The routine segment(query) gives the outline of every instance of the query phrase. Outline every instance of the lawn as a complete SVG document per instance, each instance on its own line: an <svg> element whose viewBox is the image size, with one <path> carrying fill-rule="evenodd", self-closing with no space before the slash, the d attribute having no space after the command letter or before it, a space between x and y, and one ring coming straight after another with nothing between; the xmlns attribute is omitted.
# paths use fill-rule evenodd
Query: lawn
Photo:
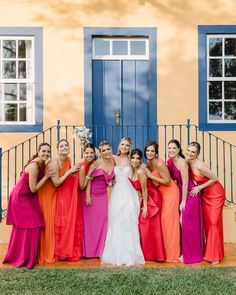
<svg viewBox="0 0 236 295"><path fill-rule="evenodd" d="M30 294L39 295L81 294L85 295L102 294L102 295L109 294L143 294L148 295L161 294L170 295L181 294L192 295L199 294L204 295L211 294L218 295L216 294L236 295L236 267L187 267L183 268L177 267L159 267L155 268L61 268L37 268L32 270L8 268L0 268L0 295L11 294Z"/></svg>

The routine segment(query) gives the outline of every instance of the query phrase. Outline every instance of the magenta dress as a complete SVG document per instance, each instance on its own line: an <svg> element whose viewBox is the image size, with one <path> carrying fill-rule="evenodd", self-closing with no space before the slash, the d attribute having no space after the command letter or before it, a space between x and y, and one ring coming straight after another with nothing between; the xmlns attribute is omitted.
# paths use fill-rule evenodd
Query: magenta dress
<svg viewBox="0 0 236 295"><path fill-rule="evenodd" d="M97 168L99 169L95 169L91 175L93 178L91 181L91 189L90 193L91 199L91 205L86 206L85 199L86 194L83 190L82 194L82 198L83 220L84 224L83 241L83 253L84 257L90 258L97 257L101 257L104 249L107 231L108 219L108 202L107 187L110 182L114 179L114 171L110 174L106 173L103 169Z"/></svg>
<svg viewBox="0 0 236 295"><path fill-rule="evenodd" d="M204 244L204 233L203 218L201 204L200 195L192 197L190 196L190 192L195 185L191 178L189 169L189 176L188 189L185 208L182 213L181 239L181 252L183 256L183 261L188 264L201 262L203 258ZM177 183L180 193L181 198L180 203L182 200L182 178L180 172L174 164L172 159L169 159L167 162L171 177Z"/></svg>
<svg viewBox="0 0 236 295"><path fill-rule="evenodd" d="M17 267L33 268L37 258L39 249L40 228L44 226L44 220L39 205L38 197L37 193L32 193L29 186L29 176L24 170L21 178L11 192L8 207L6 224L13 226L7 253L3 262L4 263L9 263ZM38 176L38 181L44 176L44 172L41 169Z"/></svg>

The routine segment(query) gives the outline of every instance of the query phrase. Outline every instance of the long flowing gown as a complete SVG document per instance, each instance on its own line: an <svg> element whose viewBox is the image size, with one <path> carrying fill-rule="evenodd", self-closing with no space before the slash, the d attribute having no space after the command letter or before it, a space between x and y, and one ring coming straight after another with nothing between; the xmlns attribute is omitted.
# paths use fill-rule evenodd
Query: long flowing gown
<svg viewBox="0 0 236 295"><path fill-rule="evenodd" d="M223 218L222 214L225 200L225 193L223 188L219 181L218 181L213 184L201 190L201 198L202 202L204 223L206 239L206 244L204 254L205 259L211 262L219 261L224 258L224 248L223 225ZM208 181L208 179L204 176L196 176L191 170L191 178L195 181L200 185Z"/></svg>
<svg viewBox="0 0 236 295"><path fill-rule="evenodd" d="M195 187L195 185L191 178L189 170L189 176L187 194L185 209L182 212L181 238L181 252L183 256L183 261L188 264L201 262L203 258L204 244L204 231L201 201L200 195L192 197L190 195L191 190ZM172 179L176 181L180 192L180 202L182 198L182 180L181 173L175 165L172 159L169 159L167 163L170 173Z"/></svg>
<svg viewBox="0 0 236 295"><path fill-rule="evenodd" d="M119 266L124 265L128 266L144 264L144 259L140 244L140 239L138 225L138 219L140 208L139 197L137 192L133 187L129 180L132 174L131 168L127 166L128 167L115 167L115 184L112 190L109 206L108 221L108 228L106 241L104 251L101 259L103 263L111 264Z"/></svg>
<svg viewBox="0 0 236 295"><path fill-rule="evenodd" d="M56 260L60 260L77 261L81 259L83 255L83 246L82 242L83 234L83 230L82 213L79 209L78 187L79 183L79 177L77 172L75 175L69 175L66 179L57 189L56 197L57 199L56 203L55 224L55 254ZM62 176L71 166L70 160L66 159L59 171L59 175Z"/></svg>
<svg viewBox="0 0 236 295"><path fill-rule="evenodd" d="M82 206L84 219L83 249L84 255L86 258L101 257L103 252L107 232L108 214L108 202L107 187L109 183L113 180L114 176L114 170L110 174L100 168L98 168L93 171L91 175L93 178L91 181L91 188L90 193L91 201L91 205L87 206L85 202L86 196L85 192L82 193Z"/></svg>
<svg viewBox="0 0 236 295"><path fill-rule="evenodd" d="M143 201L141 205L139 216L139 229L141 242L141 246L142 250L145 260L154 261L165 261L165 251L162 231L161 222L162 197L158 189L153 185L152 180L151 182L148 178L147 182L148 200L147 206L148 210L148 215L145 219L142 214ZM139 180L131 181L135 189L141 193L142 191L141 184Z"/></svg>
<svg viewBox="0 0 236 295"><path fill-rule="evenodd" d="M13 226L7 253L4 259L3 263L10 263L16 267L20 267L33 268L37 258L39 247L40 230L44 225L43 215L42 214L39 205L37 193L32 193L29 186L29 175L24 170L20 179L11 192L8 207L6 224ZM41 169L38 176L38 181L44 176L44 172ZM34 162L38 164L35 160L30 163Z"/></svg>
<svg viewBox="0 0 236 295"><path fill-rule="evenodd" d="M179 210L179 190L175 182L171 178L171 182L169 186L164 185L158 182L158 188L162 195L162 206L161 219L163 236L166 256L166 262L177 262L180 254L180 233ZM153 171L152 174L157 177L162 178L161 177L158 171ZM157 185L154 181L153 183Z"/></svg>
<svg viewBox="0 0 236 295"><path fill-rule="evenodd" d="M56 188L52 182L50 178L47 181L38 192L39 202L40 207L44 217L45 227L41 230L40 239L39 262L38 260L39 264L47 263L51 263L55 262L55 222L56 200Z"/></svg>

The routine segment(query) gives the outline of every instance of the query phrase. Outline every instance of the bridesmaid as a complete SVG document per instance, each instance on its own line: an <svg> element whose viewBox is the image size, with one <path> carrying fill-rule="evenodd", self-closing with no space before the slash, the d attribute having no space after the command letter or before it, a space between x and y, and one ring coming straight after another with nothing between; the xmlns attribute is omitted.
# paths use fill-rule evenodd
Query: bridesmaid
<svg viewBox="0 0 236 295"><path fill-rule="evenodd" d="M73 174L80 169L77 164L71 167L71 162L69 156L70 147L68 141L62 138L57 144L57 151L58 155L51 160L49 169L53 169L55 171L55 175L51 178L53 183L57 188L56 196L55 227L55 259L58 260L78 261L82 256L82 215L77 211L78 207L78 177L76 178Z"/></svg>
<svg viewBox="0 0 236 295"><path fill-rule="evenodd" d="M45 226L41 231L40 238L40 247L38 261L39 264L47 263L51 263L55 262L55 223L54 218L55 220L56 200L56 187L53 183L51 179L48 179L44 186L38 191L39 202L40 208L43 214ZM50 161L46 167L45 172L49 171Z"/></svg>
<svg viewBox="0 0 236 295"><path fill-rule="evenodd" d="M155 183L160 191L162 195L162 201L161 220L164 243L167 262L177 262L180 254L180 235L179 212L179 191L177 186L171 178L167 167L164 161L159 158L158 157L159 148L157 143L155 141L151 141L146 144L144 152L147 159L147 167L145 170L147 177Z"/></svg>
<svg viewBox="0 0 236 295"><path fill-rule="evenodd" d="M181 255L179 259L180 261L188 264L201 262L203 258L204 236L203 221L201 203L200 196L199 194L194 197L189 195L191 191L195 186L190 176L190 171L187 162L184 157L180 143L175 139L169 141L168 146L168 151L169 159L167 162L169 169L171 177L177 184L180 192L180 209L181 231Z"/></svg>
<svg viewBox="0 0 236 295"><path fill-rule="evenodd" d="M91 180L88 184L86 190L86 196L83 200L84 228L83 240L83 244L84 256L88 258L101 257L103 252L107 232L108 214L108 200L107 187L112 185L112 182L114 178L114 161L112 155L112 149L110 143L106 141L102 141L99 146L100 156L101 158L98 160L97 167L91 174ZM90 178L88 175L86 179Z"/></svg>
<svg viewBox="0 0 236 295"><path fill-rule="evenodd" d="M133 169L133 173L131 181L135 189L141 193L142 200L140 213L139 218L139 229L140 233L141 245L145 260L154 261L165 261L165 252L162 232L161 223L161 216L162 198L161 194L158 189L156 189L151 180L146 178L144 171L141 167L142 156L142 152L138 149L134 149L131 153L131 165Z"/></svg>
<svg viewBox="0 0 236 295"><path fill-rule="evenodd" d="M37 258L39 246L40 231L44 224L43 217L39 205L37 192L45 183L50 176L48 172L44 177L44 170L46 161L49 159L50 153L50 145L47 143L41 143L38 148L38 152L26 165L20 179L12 191L10 195L7 214L7 225L13 225L10 241L7 253L3 263L10 263L16 267L20 267L33 268Z"/></svg>
<svg viewBox="0 0 236 295"><path fill-rule="evenodd" d="M192 142L188 147L187 152L187 159L191 169L191 175L194 181L199 185L193 188L190 194L193 196L195 196L201 193L201 197L203 209L204 225L205 226L206 244L204 254L204 259L211 262L214 264L218 264L220 260L224 259L224 249L223 226L223 220L222 213L224 205L225 199L225 194L224 189L216 177L205 163L198 158L200 151L200 144L196 142Z"/></svg>

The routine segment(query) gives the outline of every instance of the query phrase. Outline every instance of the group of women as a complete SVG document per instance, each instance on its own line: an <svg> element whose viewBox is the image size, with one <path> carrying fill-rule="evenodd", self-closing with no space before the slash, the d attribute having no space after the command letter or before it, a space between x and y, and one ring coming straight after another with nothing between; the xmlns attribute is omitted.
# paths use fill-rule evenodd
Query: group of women
<svg viewBox="0 0 236 295"><path fill-rule="evenodd" d="M37 154L26 165L19 181L11 193L8 207L7 224L13 225L9 246L3 263L10 263L17 267L32 268L35 263L51 263L62 260L77 261L83 257L90 258L99 257L104 265L128 266L145 264L145 260L192 263L200 263L203 259L217 264L224 256L222 213L225 197L224 189L205 163L198 159L200 148L199 143L193 142L188 146L185 159L179 142L173 138L168 144L168 159L167 163L158 157L158 144L153 141L147 143L144 150L144 156L147 160L146 164L142 163L142 150L132 148L131 138L123 137L119 143L117 156L112 154L112 148L109 142L103 140L99 146L99 158L95 160L95 147L90 142L84 146L83 162L71 167L69 155L69 143L64 139L60 140L57 146L58 154L49 161L50 147L46 142L40 145Z"/></svg>

